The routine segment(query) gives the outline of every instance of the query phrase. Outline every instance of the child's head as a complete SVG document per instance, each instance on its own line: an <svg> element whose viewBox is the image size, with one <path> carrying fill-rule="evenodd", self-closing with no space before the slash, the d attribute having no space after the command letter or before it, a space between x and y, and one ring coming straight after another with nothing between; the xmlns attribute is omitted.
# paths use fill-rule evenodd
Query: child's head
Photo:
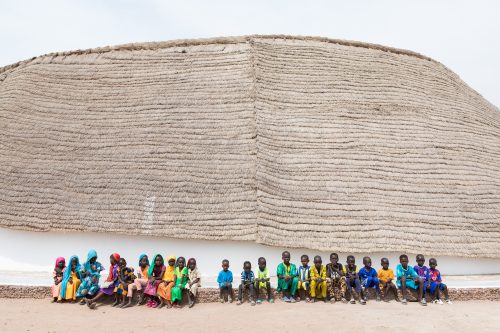
<svg viewBox="0 0 500 333"><path fill-rule="evenodd" d="M352 255L348 255L346 259L346 261L347 265L352 267L353 266L355 265L355 257Z"/></svg>
<svg viewBox="0 0 500 333"><path fill-rule="evenodd" d="M382 258L381 261L381 265L384 270L388 269L389 265L389 260L386 258Z"/></svg>
<svg viewBox="0 0 500 333"><path fill-rule="evenodd" d="M163 265L164 261L162 256L161 255L157 255L155 258L154 263L155 266L159 267Z"/></svg>
<svg viewBox="0 0 500 333"><path fill-rule="evenodd" d="M175 266L176 262L176 258L174 256L170 256L166 259L168 260L168 265L171 266Z"/></svg>
<svg viewBox="0 0 500 333"><path fill-rule="evenodd" d="M422 254L418 254L416 257L416 261L418 265L418 266L422 267L425 263L425 259L423 255Z"/></svg>
<svg viewBox="0 0 500 333"><path fill-rule="evenodd" d="M305 254L301 256L301 262L303 267L307 267L309 262L309 258L308 255Z"/></svg>
<svg viewBox="0 0 500 333"><path fill-rule="evenodd" d="M260 257L258 260L258 265L260 270L263 271L266 267L266 259L264 257Z"/></svg>
<svg viewBox="0 0 500 333"><path fill-rule="evenodd" d="M363 263L366 268L371 268L372 264L371 258L367 256L363 257Z"/></svg>
<svg viewBox="0 0 500 333"><path fill-rule="evenodd" d="M429 264L430 268L435 269L435 268L437 265L437 260L434 258L430 258L429 260Z"/></svg>
<svg viewBox="0 0 500 333"><path fill-rule="evenodd" d="M62 257L58 257L56 260L56 264L55 266L60 269L62 270L65 266L65 259Z"/></svg>
<svg viewBox="0 0 500 333"><path fill-rule="evenodd" d="M181 256L177 259L177 265L180 270L182 270L185 266L185 258Z"/></svg>
<svg viewBox="0 0 500 333"><path fill-rule="evenodd" d="M127 263L126 264L126 260L124 258L120 258L119 262L118 264L121 269L125 268Z"/></svg>
<svg viewBox="0 0 500 333"><path fill-rule="evenodd" d="M331 253L330 256L330 262L334 265L336 265L338 262L339 258L337 253Z"/></svg>
<svg viewBox="0 0 500 333"><path fill-rule="evenodd" d="M113 254L111 255L110 256L110 264L113 265L117 264L119 259L120 258L118 258Z"/></svg>
<svg viewBox="0 0 500 333"><path fill-rule="evenodd" d="M243 270L246 272L250 272L251 270L251 265L250 261L245 261L243 265Z"/></svg>
<svg viewBox="0 0 500 333"><path fill-rule="evenodd" d="M282 259L284 264L288 265L290 262L290 253L288 251L284 251L282 254Z"/></svg>
<svg viewBox="0 0 500 333"><path fill-rule="evenodd" d="M222 261L222 265L223 271L228 271L229 267L229 260L225 259Z"/></svg>
<svg viewBox="0 0 500 333"><path fill-rule="evenodd" d="M400 263L405 270L408 265L408 256L406 254L402 254L401 256L400 254L399 260L400 258Z"/></svg>
<svg viewBox="0 0 500 333"><path fill-rule="evenodd" d="M320 269L322 264L322 260L321 256L317 255L316 255L313 260L315 266L318 270Z"/></svg>
<svg viewBox="0 0 500 333"><path fill-rule="evenodd" d="M144 268L149 265L149 260L147 255L143 255L140 257L139 264L141 268Z"/></svg>
<svg viewBox="0 0 500 333"><path fill-rule="evenodd" d="M196 267L196 260L194 258L190 258L187 263L187 267L192 270L194 270Z"/></svg>
<svg viewBox="0 0 500 333"><path fill-rule="evenodd" d="M75 271L77 267L78 263L78 259L77 257L73 257L70 263L71 269L73 271Z"/></svg>

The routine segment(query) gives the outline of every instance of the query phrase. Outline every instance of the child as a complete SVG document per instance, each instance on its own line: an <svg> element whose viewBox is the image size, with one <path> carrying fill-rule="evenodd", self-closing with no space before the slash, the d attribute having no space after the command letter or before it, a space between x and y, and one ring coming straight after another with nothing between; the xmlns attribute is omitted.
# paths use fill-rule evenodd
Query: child
<svg viewBox="0 0 500 333"><path fill-rule="evenodd" d="M311 272L310 294L313 302L320 298L325 302L326 302L327 287L326 282L326 267L322 263L322 258L318 255L314 257L313 263L314 261L314 266L312 266L310 270Z"/></svg>
<svg viewBox="0 0 500 333"><path fill-rule="evenodd" d="M120 255L117 253L113 253L110 257L110 263L109 274L107 279L104 285L100 288L98 294L91 299L85 299L88 307L91 309L95 309L96 305L96 302L100 299L105 295L109 295L109 296L113 295L115 290L115 286L118 281L118 263L120 259Z"/></svg>
<svg viewBox="0 0 500 333"><path fill-rule="evenodd" d="M426 301L423 295L423 279L418 276L418 275L412 267L408 265L408 256L403 253L400 257L400 264L396 267L396 271L397 283L398 288L402 289L402 304L405 305L407 304L406 293L406 288L414 289L414 290L418 289L418 301L422 304L420 305L427 306Z"/></svg>
<svg viewBox="0 0 500 333"><path fill-rule="evenodd" d="M251 269L251 264L249 261L245 261L243 265L243 270L241 274L241 282L239 286L238 300L237 305L241 305L243 302L243 294L244 290L249 289L250 295L250 301L252 306L256 305L255 304L254 297L254 289L255 277L253 272Z"/></svg>
<svg viewBox="0 0 500 333"><path fill-rule="evenodd" d="M398 295L396 285L392 282L395 278L393 270L389 268L389 260L386 258L381 258L381 264L382 268L378 272L378 276L380 283L380 287L383 291L384 295L384 301L388 303L388 296L391 291L393 292L396 301L398 302L400 301Z"/></svg>
<svg viewBox="0 0 500 333"><path fill-rule="evenodd" d="M158 308L162 308L163 306L167 305L167 309L172 307L172 289L175 284L175 272L176 256L168 256L167 260L168 264L164 273L162 280L157 288L157 295L160 300L160 303Z"/></svg>
<svg viewBox="0 0 500 333"><path fill-rule="evenodd" d="M298 284L297 288L298 292L297 302L304 298L308 302L310 302L309 293L310 288L309 288L311 280L310 267L308 264L309 262L309 256L305 254L301 256L301 265L298 270Z"/></svg>
<svg viewBox="0 0 500 333"><path fill-rule="evenodd" d="M52 303L53 303L57 301L60 293L61 282L62 282L64 272L66 267L65 263L65 259L62 257L58 257L56 260L54 269L53 274L54 281L54 285L52 285L52 298L53 296Z"/></svg>
<svg viewBox="0 0 500 333"><path fill-rule="evenodd" d="M100 274L96 272L92 272L90 276L85 277L77 292L77 297L82 297L82 301L84 301L79 304L85 304L85 299L90 299L92 298L98 293L99 289L99 284ZM81 287L84 286L83 288Z"/></svg>
<svg viewBox="0 0 500 333"><path fill-rule="evenodd" d="M101 271L105 268L97 260L97 252L92 249L88 251L87 260L84 264L82 270L82 282L77 292L77 297L84 296L81 300L80 304L82 305L86 303L85 298L89 298L88 293L89 289L92 284L92 280L91 276L96 273L100 276Z"/></svg>
<svg viewBox="0 0 500 333"><path fill-rule="evenodd" d="M190 258L187 265L188 267L188 282L185 287L186 290L188 290L188 303L190 308L194 306L198 288L202 287L201 286L201 275L198 270L196 266L196 261L194 258Z"/></svg>
<svg viewBox="0 0 500 333"><path fill-rule="evenodd" d="M126 259L122 258L119 261L118 283L115 286L114 294L115 292L115 303L113 306L119 305L120 297L122 302L120 306L121 307L125 306L126 302L126 298L128 290L128 286L133 283L136 278L133 267L127 267Z"/></svg>
<svg viewBox="0 0 500 333"><path fill-rule="evenodd" d="M330 258L330 263L326 265L327 275L326 274L327 288L331 303L334 303L336 300L341 299L343 303L347 303L345 296L347 290L346 281L343 270L342 264L338 263L339 258L337 253L331 253Z"/></svg>
<svg viewBox="0 0 500 333"><path fill-rule="evenodd" d="M233 287L232 289L233 275L229 268L229 262L226 258L222 262L222 271L220 271L217 280L219 286L220 292L221 303L225 302L225 295L226 293L229 303L232 303L233 299Z"/></svg>
<svg viewBox="0 0 500 333"><path fill-rule="evenodd" d="M277 270L278 285L277 286L277 292L282 292L283 297L282 300L286 302L296 303L295 299L294 299L298 284L297 270L295 264L290 263L290 254L287 250L282 253L282 258L283 262L278 265Z"/></svg>
<svg viewBox="0 0 500 333"><path fill-rule="evenodd" d="M185 258L180 256L177 260L176 267L174 273L174 286L171 291L171 298L174 308L181 308L182 294L182 290L184 290L188 280L188 269L185 265Z"/></svg>
<svg viewBox="0 0 500 333"><path fill-rule="evenodd" d="M360 304L366 304L366 302L361 296L361 287L359 278L358 274L359 270L355 262L355 256L349 255L346 261L347 265L344 268L344 273L346 277L346 284L348 289L351 296L350 303L355 304L356 303L355 298L355 293L357 294ZM354 292L352 291L354 286Z"/></svg>
<svg viewBox="0 0 500 333"><path fill-rule="evenodd" d="M147 254L141 254L139 257L139 268L137 272L137 277L134 282L128 285L127 296L128 300L126 304L121 307L126 308L132 306L132 301L134 290L136 290L139 292L147 285L148 279L149 262ZM144 301L144 293L141 293L139 298L138 305L142 305Z"/></svg>
<svg viewBox="0 0 500 333"><path fill-rule="evenodd" d="M261 305L262 301L260 298L260 289L266 288L267 292L268 303L272 303L275 301L272 297L269 271L267 267L266 259L263 257L258 258L258 264L257 277L255 281L255 289L257 296L256 303Z"/></svg>
<svg viewBox="0 0 500 333"><path fill-rule="evenodd" d="M358 274L361 281L361 285L364 290L363 297L366 302L367 296L366 289L371 288L375 288L376 294L376 300L380 302L380 282L378 278L377 272L372 266L371 258L367 256L363 258L364 267L359 270Z"/></svg>
<svg viewBox="0 0 500 333"><path fill-rule="evenodd" d="M73 302L76 301L76 293L80 285L81 281L81 267L78 256L72 256L69 261L69 267L64 271L63 278L61 282L59 298L57 299L60 301L64 300L68 300Z"/></svg>
<svg viewBox="0 0 500 333"><path fill-rule="evenodd" d="M430 284L429 289L431 294L433 294L435 298L434 303L439 304L443 304L440 298L440 292L442 291L445 296L445 302L448 304L453 304L449 299L448 289L446 284L442 283L441 274L440 276L440 271L436 269L437 264L437 260L434 258L430 258L429 261L430 268L429 272L430 278Z"/></svg>
<svg viewBox="0 0 500 333"><path fill-rule="evenodd" d="M419 253L416 257L416 259L417 265L413 267L416 273L422 278L423 282L423 295L425 296L426 292L428 288L426 287L430 284L429 277L429 268L423 264L425 264L425 259L423 255Z"/></svg>
<svg viewBox="0 0 500 333"><path fill-rule="evenodd" d="M163 257L159 254L156 254L153 258L151 265L149 266L148 275L148 281L145 289L143 294L148 295L148 301L146 302L146 306L153 308L157 307L160 301L156 298L158 287L161 283L166 270Z"/></svg>

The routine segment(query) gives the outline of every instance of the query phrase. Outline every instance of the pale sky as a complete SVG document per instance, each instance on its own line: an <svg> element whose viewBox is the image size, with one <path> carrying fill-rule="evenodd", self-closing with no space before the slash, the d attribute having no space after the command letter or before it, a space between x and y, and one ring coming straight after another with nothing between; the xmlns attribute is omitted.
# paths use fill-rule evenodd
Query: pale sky
<svg viewBox="0 0 500 333"><path fill-rule="evenodd" d="M261 0L242 1L234 0L182 0L176 1L144 0L25 0L0 0L0 66L47 53L135 42L173 40L171 39L266 34L311 35L368 42L412 50L438 60L455 72L468 84L496 106L500 106L499 84L500 80L500 0L416 0L412 1L392 0L341 0L337 1Z"/></svg>

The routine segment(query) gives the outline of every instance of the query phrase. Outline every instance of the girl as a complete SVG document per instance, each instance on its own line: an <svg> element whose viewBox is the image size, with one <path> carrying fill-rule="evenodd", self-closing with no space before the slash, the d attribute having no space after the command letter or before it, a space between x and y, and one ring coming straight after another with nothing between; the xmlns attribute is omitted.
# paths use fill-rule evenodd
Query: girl
<svg viewBox="0 0 500 333"><path fill-rule="evenodd" d="M161 282L158 287L157 291L157 295L160 299L160 303L159 308L161 308L165 305L170 309L172 301L172 296L171 291L174 286L175 280L175 274L174 276L176 259L175 256L169 256L167 260L168 260L168 266L167 266L163 277Z"/></svg>
<svg viewBox="0 0 500 333"><path fill-rule="evenodd" d="M82 302L79 304L85 304L85 299L90 299L96 295L98 293L99 289L99 284L100 274L96 272L94 272L88 277L86 277L78 289L77 293L77 297L82 297ZM85 288L82 289L82 284L83 286L85 282Z"/></svg>
<svg viewBox="0 0 500 333"><path fill-rule="evenodd" d="M174 273L175 277L174 281L175 285L172 289L171 293L172 299L171 297L174 307L179 308L182 300L182 291L185 287L188 280L188 269L185 265L185 257L179 257L177 261L177 266Z"/></svg>
<svg viewBox="0 0 500 333"><path fill-rule="evenodd" d="M87 261L83 264L82 275L82 282L77 292L77 297L83 297L80 302L81 306L86 303L85 298L90 298L88 297L96 293L89 294L89 288L93 285L92 281L95 277L93 279L94 274L97 274L97 285L99 282L100 274L104 269L100 262L97 261L97 252L92 249L88 252ZM94 287L95 290L95 284Z"/></svg>
<svg viewBox="0 0 500 333"><path fill-rule="evenodd" d="M110 257L110 264L109 273L108 277L103 286L99 290L96 296L91 299L86 299L86 302L89 308L95 309L96 305L96 301L100 299L105 295L113 295L115 287L118 281L118 263L120 259L120 255L117 253L113 253ZM117 306L116 300L113 306Z"/></svg>
<svg viewBox="0 0 500 333"><path fill-rule="evenodd" d="M60 292L58 300L61 301L63 300L76 301L76 292L81 282L81 266L79 262L78 256L72 256L69 261L69 267L64 272L62 282L61 280Z"/></svg>
<svg viewBox="0 0 500 333"><path fill-rule="evenodd" d="M61 282L62 282L64 272L66 267L65 263L65 259L62 257L58 257L56 260L55 267L53 272L54 284L52 287L52 294L53 298L52 303L57 301L60 293Z"/></svg>
<svg viewBox="0 0 500 333"><path fill-rule="evenodd" d="M119 262L119 266L118 279L117 284L116 282L114 291L115 295L115 304L118 304L121 296L122 300L122 304L119 306L122 307L126 304L126 298L128 290L128 286L133 283L136 277L134 274L134 269L131 267L127 267L126 264L127 264L125 259L121 258Z"/></svg>
<svg viewBox="0 0 500 333"><path fill-rule="evenodd" d="M166 268L164 264L164 258L158 254L153 257L153 260L149 268L148 275L149 279L145 289L144 294L149 296L149 301L145 304L149 307L156 308L158 305L157 299L156 297L158 286L161 282L165 272Z"/></svg>
<svg viewBox="0 0 500 333"><path fill-rule="evenodd" d="M123 307L124 308L130 307L132 305L132 301L134 290L136 290L139 292L145 287L148 281L148 277L149 263L148 256L145 254L141 254L139 257L139 268L137 273L137 277L132 284L129 284L128 289L127 295L128 301ZM144 300L144 293L141 293L139 298L138 305L142 305Z"/></svg>
<svg viewBox="0 0 500 333"><path fill-rule="evenodd" d="M188 267L188 282L185 287L188 291L189 308L193 307L195 302L196 294L197 296L197 291L201 286L200 282L201 276L196 266L196 261L194 258L190 258L187 265Z"/></svg>

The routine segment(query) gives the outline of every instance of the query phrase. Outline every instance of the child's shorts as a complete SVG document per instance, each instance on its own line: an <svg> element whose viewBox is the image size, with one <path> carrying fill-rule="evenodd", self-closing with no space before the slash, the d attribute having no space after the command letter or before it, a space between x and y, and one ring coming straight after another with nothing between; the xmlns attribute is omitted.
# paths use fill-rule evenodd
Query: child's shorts
<svg viewBox="0 0 500 333"><path fill-rule="evenodd" d="M298 281L298 285L297 290L309 290L309 282L303 281Z"/></svg>
<svg viewBox="0 0 500 333"><path fill-rule="evenodd" d="M418 284L412 279L407 279L406 282L406 288L413 289L418 289ZM401 280L398 279L397 281L397 285L401 290Z"/></svg>
<svg viewBox="0 0 500 333"><path fill-rule="evenodd" d="M435 282L431 282L430 285L430 293L433 294L439 286L439 291L443 291L446 285L442 283L439 284Z"/></svg>

